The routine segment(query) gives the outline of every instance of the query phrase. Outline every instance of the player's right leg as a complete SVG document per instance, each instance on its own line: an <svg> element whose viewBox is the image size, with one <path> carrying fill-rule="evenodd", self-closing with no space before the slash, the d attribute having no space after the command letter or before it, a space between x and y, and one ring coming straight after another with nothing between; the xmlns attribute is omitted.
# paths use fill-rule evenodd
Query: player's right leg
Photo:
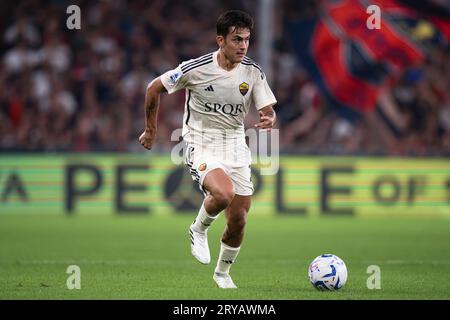
<svg viewBox="0 0 450 320"><path fill-rule="evenodd" d="M231 180L222 168L214 168L204 174L199 181L204 189L207 191L207 195L202 205L196 218L190 227L189 232L191 240L191 253L201 264L209 264L211 260L207 237L207 232L209 227L215 220L220 212L229 206L234 197L234 189Z"/></svg>

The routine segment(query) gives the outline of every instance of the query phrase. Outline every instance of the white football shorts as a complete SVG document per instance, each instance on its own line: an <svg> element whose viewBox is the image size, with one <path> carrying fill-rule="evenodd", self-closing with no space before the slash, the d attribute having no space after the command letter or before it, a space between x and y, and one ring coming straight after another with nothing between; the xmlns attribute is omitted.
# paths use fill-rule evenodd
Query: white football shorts
<svg viewBox="0 0 450 320"><path fill-rule="evenodd" d="M188 167L193 180L197 182L200 189L204 192L205 196L209 193L207 191L203 186L203 182L207 174L214 169L221 168L230 178L233 184L235 194L245 196L249 196L253 194L254 189L251 177L251 169L250 165L242 166L233 166L227 162L221 161L221 157L216 154L214 156L202 151L200 147L190 144L189 143L185 156L185 163Z"/></svg>

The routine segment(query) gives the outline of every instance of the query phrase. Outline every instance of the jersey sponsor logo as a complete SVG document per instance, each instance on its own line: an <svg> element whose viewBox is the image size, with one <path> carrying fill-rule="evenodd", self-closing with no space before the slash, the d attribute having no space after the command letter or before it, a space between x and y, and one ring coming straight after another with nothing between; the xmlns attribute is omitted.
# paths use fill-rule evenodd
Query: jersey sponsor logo
<svg viewBox="0 0 450 320"><path fill-rule="evenodd" d="M228 115L234 116L238 116L239 114L243 112L243 104L225 104L206 102L204 111L208 112L221 113Z"/></svg>
<svg viewBox="0 0 450 320"><path fill-rule="evenodd" d="M249 84L248 84L245 82L244 82L239 85L239 90L242 95L245 96L249 90Z"/></svg>

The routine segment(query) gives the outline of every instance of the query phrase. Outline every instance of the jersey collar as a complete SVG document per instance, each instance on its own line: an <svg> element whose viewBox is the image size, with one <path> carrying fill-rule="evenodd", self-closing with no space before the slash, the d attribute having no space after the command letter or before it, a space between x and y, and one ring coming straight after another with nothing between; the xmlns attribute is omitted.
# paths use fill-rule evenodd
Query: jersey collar
<svg viewBox="0 0 450 320"><path fill-rule="evenodd" d="M219 50L218 50L213 53L213 62L217 69L220 70L221 73L227 74L231 74L235 72L240 68L241 64L240 62L236 67L229 71L224 69L219 65L218 60L218 56Z"/></svg>

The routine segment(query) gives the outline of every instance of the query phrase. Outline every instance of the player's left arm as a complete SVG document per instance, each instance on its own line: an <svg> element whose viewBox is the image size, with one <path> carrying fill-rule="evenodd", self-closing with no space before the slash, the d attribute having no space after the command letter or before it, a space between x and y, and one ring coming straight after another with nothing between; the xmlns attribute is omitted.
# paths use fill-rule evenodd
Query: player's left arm
<svg viewBox="0 0 450 320"><path fill-rule="evenodd" d="M259 117L260 117L259 121L260 122L255 125L256 128L265 129L271 130L273 127L276 121L276 113L273 108L274 104L271 104L260 109L259 112Z"/></svg>
<svg viewBox="0 0 450 320"><path fill-rule="evenodd" d="M252 95L255 107L259 112L259 122L255 126L256 128L263 129L270 131L273 127L275 123L276 119L276 114L273 108L277 101L271 89L268 84L267 80L264 73L260 70L254 69L254 83Z"/></svg>

